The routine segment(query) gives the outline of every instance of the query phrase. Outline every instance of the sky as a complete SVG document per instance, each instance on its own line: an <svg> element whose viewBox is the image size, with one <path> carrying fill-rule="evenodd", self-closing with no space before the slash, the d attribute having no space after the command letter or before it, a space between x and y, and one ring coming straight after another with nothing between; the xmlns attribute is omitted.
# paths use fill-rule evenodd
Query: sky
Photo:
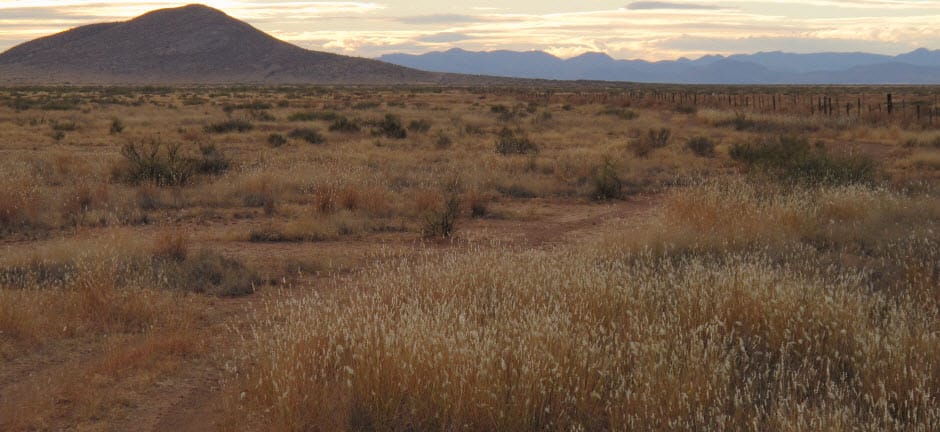
<svg viewBox="0 0 940 432"><path fill-rule="evenodd" d="M452 2L441 0L307 1L289 0L206 0L202 3L219 9L281 39L311 49L368 57L394 52L415 53L445 50L456 47L471 50L541 50L565 58L588 52L603 52L620 59L670 60L682 57L695 58L710 54L729 54L779 50L789 52L860 51L884 54L898 54L919 48L940 49L940 0L688 0L645 1L611 0L550 1L538 0L465 0ZM179 6L193 2L160 1L110 2L99 0L0 0L0 52L28 40L94 22L123 21L154 9Z"/></svg>

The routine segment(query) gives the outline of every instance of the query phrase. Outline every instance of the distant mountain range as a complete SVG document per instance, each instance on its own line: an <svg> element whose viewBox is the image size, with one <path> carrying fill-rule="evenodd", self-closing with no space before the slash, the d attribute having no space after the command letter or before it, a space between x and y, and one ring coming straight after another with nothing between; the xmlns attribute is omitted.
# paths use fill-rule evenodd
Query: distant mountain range
<svg viewBox="0 0 940 432"><path fill-rule="evenodd" d="M125 22L92 24L21 44L0 54L0 84L227 84L388 84L463 83L472 78L416 70L378 61L307 50L274 38L215 9L200 5L190 5L185 7L157 10Z"/></svg>
<svg viewBox="0 0 940 432"><path fill-rule="evenodd" d="M421 70L509 77L561 80L590 80L698 84L940 84L940 50L920 49L896 56L861 53L831 53L797 54L781 52L766 52L726 56L714 55L692 60L683 58L673 61L618 60L602 53L588 53L569 59L562 59L541 51L516 52L508 51L473 52L455 48L444 52L433 52L420 55L398 54L382 55L378 60Z"/></svg>

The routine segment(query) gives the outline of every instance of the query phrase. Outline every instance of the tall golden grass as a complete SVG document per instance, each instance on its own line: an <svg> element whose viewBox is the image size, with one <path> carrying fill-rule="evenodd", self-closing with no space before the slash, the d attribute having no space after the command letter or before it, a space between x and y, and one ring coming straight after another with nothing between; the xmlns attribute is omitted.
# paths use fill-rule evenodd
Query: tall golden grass
<svg viewBox="0 0 940 432"><path fill-rule="evenodd" d="M415 259L384 263L366 271L346 293L283 301L261 315L241 372L242 407L279 430L930 430L940 426L940 340L937 298L925 299L923 289L936 293L940 240L936 232L938 202L856 187L768 192L738 181L700 186L674 195L650 227L629 229L614 223L604 237L557 250L538 251L486 246L466 252L429 252ZM834 265L829 260L847 255L878 260L901 273L890 283L866 266ZM876 226L911 236L884 240L869 251L855 247ZM829 239L834 246L819 246L814 234Z"/></svg>

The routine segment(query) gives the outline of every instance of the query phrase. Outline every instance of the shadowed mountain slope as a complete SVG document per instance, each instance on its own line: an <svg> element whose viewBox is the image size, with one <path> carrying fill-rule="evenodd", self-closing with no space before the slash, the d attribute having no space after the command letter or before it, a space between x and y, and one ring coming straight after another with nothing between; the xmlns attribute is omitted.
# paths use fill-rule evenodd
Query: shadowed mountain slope
<svg viewBox="0 0 940 432"><path fill-rule="evenodd" d="M0 54L0 84L39 84L62 83L85 84L207 84L241 83L282 84L406 84L458 82L463 78L437 73L429 73L378 61L307 50L274 38L217 10L202 5L192 5L178 8L157 10L125 22L87 25L22 44Z"/></svg>

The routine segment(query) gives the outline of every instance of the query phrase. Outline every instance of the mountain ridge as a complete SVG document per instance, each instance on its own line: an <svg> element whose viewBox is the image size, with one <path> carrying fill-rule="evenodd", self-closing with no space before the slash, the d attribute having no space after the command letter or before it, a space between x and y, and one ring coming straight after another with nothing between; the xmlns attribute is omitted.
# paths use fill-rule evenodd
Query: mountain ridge
<svg viewBox="0 0 940 432"><path fill-rule="evenodd" d="M830 52L799 54L776 51L728 55L707 55L694 60L683 58L665 61L625 60L615 59L604 53L585 53L569 59L563 59L541 51L509 51L477 52L455 48L445 51L436 51L418 55L404 54L388 54L378 57L378 60L429 71L450 72L459 64L463 73L537 79L590 80L695 84L940 84L940 51L923 48L895 56L865 53L834 53Z"/></svg>

